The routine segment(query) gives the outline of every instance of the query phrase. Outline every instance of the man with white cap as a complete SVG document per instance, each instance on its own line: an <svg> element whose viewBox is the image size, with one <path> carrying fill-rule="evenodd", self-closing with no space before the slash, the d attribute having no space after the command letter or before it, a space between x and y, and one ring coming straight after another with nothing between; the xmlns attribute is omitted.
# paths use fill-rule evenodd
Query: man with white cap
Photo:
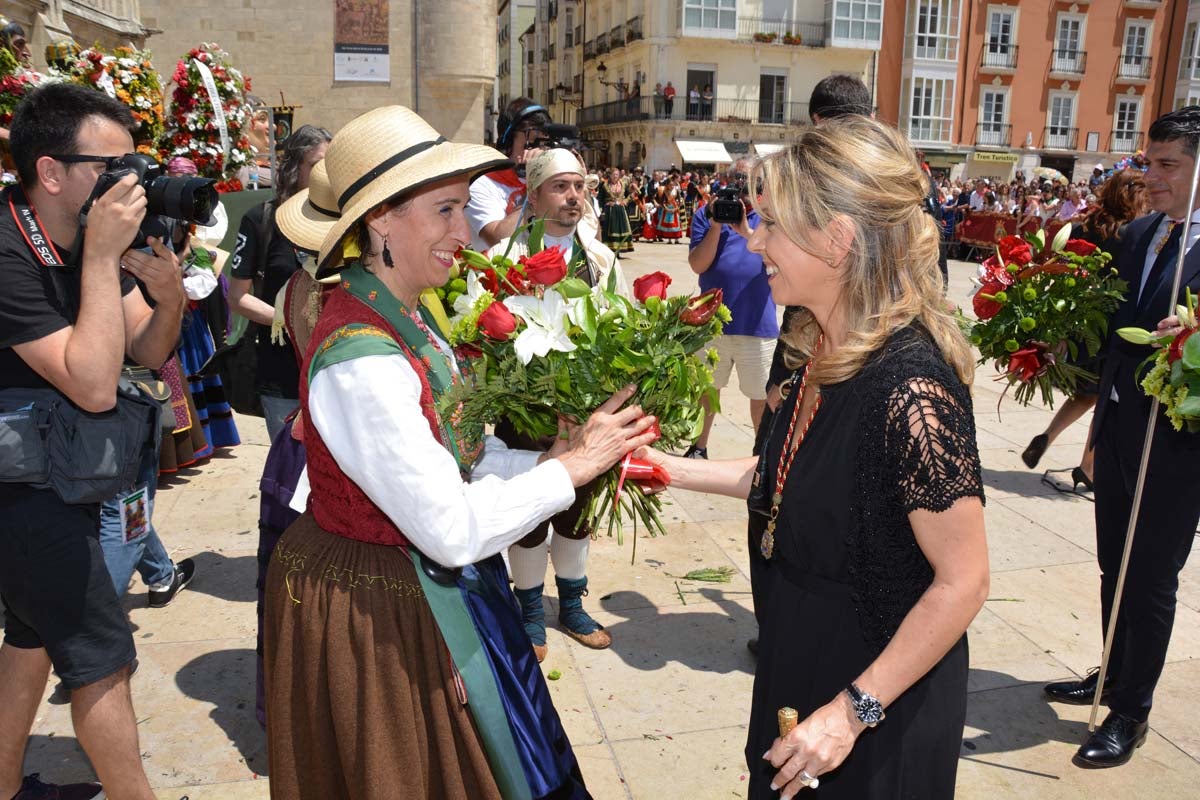
<svg viewBox="0 0 1200 800"><path fill-rule="evenodd" d="M575 527L590 493L591 486L580 488L573 506L539 525L527 536L509 548L508 553L515 593L521 605L524 625L540 663L548 650L542 601L548 560L553 560L559 599L559 620L566 633L589 648L602 649L611 645L611 635L582 609L582 598L587 589L586 564L591 530L585 526ZM594 285L607 287L610 275L615 275L616 292L628 296L627 284L614 252L593 236L580 236L577 227L589 201L584 168L576 155L567 149L555 148L540 153L527 163L528 194L524 218L545 220L544 247L561 247L568 265L569 274ZM498 241L490 254L507 253L513 259L528 253L527 233L520 229L515 238ZM537 443L521 438L505 420L498 425L495 434L511 447L536 447ZM547 548L547 538L552 524L554 531Z"/></svg>

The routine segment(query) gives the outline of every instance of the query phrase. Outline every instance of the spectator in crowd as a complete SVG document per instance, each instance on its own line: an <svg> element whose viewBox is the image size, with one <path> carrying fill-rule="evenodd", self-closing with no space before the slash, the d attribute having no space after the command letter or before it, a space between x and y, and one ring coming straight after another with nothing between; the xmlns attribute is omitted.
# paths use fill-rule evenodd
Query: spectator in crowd
<svg viewBox="0 0 1200 800"><path fill-rule="evenodd" d="M250 112L250 123L247 130L247 136L253 156L250 162L238 171L238 178L246 189L260 189L271 188L275 185L271 169L271 152L274 147L274 136L271 125L271 112L265 101L253 94L248 94L245 99Z"/></svg>
<svg viewBox="0 0 1200 800"><path fill-rule="evenodd" d="M312 167L323 158L331 137L327 130L306 124L297 129L289 138L280 161L280 175L275 199L250 209L242 218L237 246L232 256L230 290L230 307L250 321L245 335L256 343L257 357L255 388L260 398L269 436L272 440L282 430L284 419L297 408L299 403L299 366L290 344L273 342L270 333L274 317L274 298L294 272L300 269L306 255L283 236L274 220L276 209L297 192L307 187Z"/></svg>
<svg viewBox="0 0 1200 800"><path fill-rule="evenodd" d="M665 118L671 118L673 114L673 101L676 95L676 90L671 81L668 81L663 90L663 107Z"/></svg>
<svg viewBox="0 0 1200 800"><path fill-rule="evenodd" d="M698 84L693 84L688 93L688 120L696 120L700 119L700 103L701 97Z"/></svg>
<svg viewBox="0 0 1200 800"><path fill-rule="evenodd" d="M21 182L6 190L1 202L25 208L49 246L34 251L15 215L0 215L5 292L0 293L0 387L39 390L88 412L102 412L129 401L117 394L124 354L146 367L158 367L174 350L186 301L178 259L160 240L150 239L151 254L129 248L144 216L147 201L135 175L127 175L93 201L81 231L80 212L110 161L134 150L134 121L128 107L90 88L54 82L30 92L16 109L10 144ZM144 771L128 683L136 653L132 633L105 565L98 539L99 503L67 503L56 490L30 483L0 482L0 513L6 521L0 541L0 587L5 607L5 634L0 659L0 797L87 800L108 796L125 800L154 800ZM103 784L50 787L21 773L26 743L52 666L70 693L75 734ZM148 424L136 435L129 431L129 452L114 454L125 462L144 453ZM140 279L155 304L152 311L135 287Z"/></svg>
<svg viewBox="0 0 1200 800"><path fill-rule="evenodd" d="M653 95L653 99L654 115L656 119L662 118L664 107L663 87L661 81L655 84Z"/></svg>
<svg viewBox="0 0 1200 800"><path fill-rule="evenodd" d="M701 292L719 288L732 314L732 320L713 344L720 357L713 377L719 392L728 383L732 370L736 365L741 393L749 399L751 420L757 433L766 403L766 391L771 362L779 334L775 305L772 300L761 255L748 251L747 243L759 221L758 213L750 206L747 179L750 163L746 158L734 163L727 178L738 191L744 209L740 223L723 223L710 220L710 207L699 209L695 215L689 247L689 266L699 277ZM701 435L684 455L705 460L714 414L708 410Z"/></svg>
<svg viewBox="0 0 1200 800"><path fill-rule="evenodd" d="M1104 183L1105 179L1104 169L1103 165L1098 163L1094 167L1088 182L1088 186L1091 193L1097 194L1100 186Z"/></svg>
<svg viewBox="0 0 1200 800"><path fill-rule="evenodd" d="M979 179L975 181L974 189L969 196L968 204L971 211L984 211L986 203L986 195L988 191L988 181L985 179Z"/></svg>
<svg viewBox="0 0 1200 800"><path fill-rule="evenodd" d="M0 28L0 45L9 50L19 65L26 69L32 69L32 52L23 26L13 21Z"/></svg>
<svg viewBox="0 0 1200 800"><path fill-rule="evenodd" d="M712 120L714 107L714 94L711 84L705 84L701 94L700 117L703 120Z"/></svg>
<svg viewBox="0 0 1200 800"><path fill-rule="evenodd" d="M1067 198L1061 205L1056 216L1058 220L1065 222L1073 220L1080 214L1084 207L1082 203L1081 191L1076 187L1072 186L1067 191Z"/></svg>

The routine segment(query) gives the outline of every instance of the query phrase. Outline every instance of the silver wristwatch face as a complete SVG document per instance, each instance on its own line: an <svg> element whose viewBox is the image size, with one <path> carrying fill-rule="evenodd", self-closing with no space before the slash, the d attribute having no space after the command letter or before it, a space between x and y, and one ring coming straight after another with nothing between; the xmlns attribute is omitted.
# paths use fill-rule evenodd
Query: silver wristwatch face
<svg viewBox="0 0 1200 800"><path fill-rule="evenodd" d="M865 725L873 727L885 718L885 714L882 705L878 699L862 691L852 684L847 690L857 717Z"/></svg>

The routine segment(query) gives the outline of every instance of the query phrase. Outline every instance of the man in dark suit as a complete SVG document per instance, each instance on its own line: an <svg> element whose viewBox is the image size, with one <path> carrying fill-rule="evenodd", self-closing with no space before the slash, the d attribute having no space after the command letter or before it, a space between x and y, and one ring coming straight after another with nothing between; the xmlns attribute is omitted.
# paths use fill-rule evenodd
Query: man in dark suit
<svg viewBox="0 0 1200 800"><path fill-rule="evenodd" d="M1115 263L1129 287L1125 299L1111 321L1094 421L1097 554L1101 572L1101 601L1105 630L1112 608L1151 403L1139 386L1140 366L1150 351L1122 340L1113 333L1121 327L1136 326L1168 334L1178 333L1178 320L1171 315L1177 301L1170 294L1180 247L1186 250L1181 286L1200 291L1200 248L1193 247L1200 235L1200 214L1193 209L1187 242L1181 241L1200 132L1200 107L1190 106L1162 116L1150 127L1146 183L1154 212L1131 223ZM1150 452L1148 470L1103 695L1111 713L1075 754L1075 764L1086 767L1110 767L1126 763L1145 738L1154 689L1164 665L1175 613L1178 578L1190 552L1200 515L1200 492L1195 491L1195 466L1200 455L1200 435L1175 431L1159 410ZM1046 685L1046 694L1055 701L1090 705L1099 675L1093 672L1082 680Z"/></svg>

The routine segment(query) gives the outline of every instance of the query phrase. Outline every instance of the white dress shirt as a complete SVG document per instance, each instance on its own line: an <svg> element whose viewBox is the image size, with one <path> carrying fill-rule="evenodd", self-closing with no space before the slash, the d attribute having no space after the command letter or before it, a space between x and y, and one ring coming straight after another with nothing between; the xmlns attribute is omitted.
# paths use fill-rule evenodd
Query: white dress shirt
<svg viewBox="0 0 1200 800"><path fill-rule="evenodd" d="M570 507L576 493L565 467L555 458L538 465L539 452L508 449L500 440L486 436L484 453L474 467L469 484L463 482L455 458L434 437L420 406L421 382L406 357L399 355L371 355L322 368L310 385L307 423L315 427L339 467L383 511L418 550L440 564L452 567L473 563L504 550L530 532L537 524ZM292 508L304 511L310 487L306 467L293 498ZM443 351L449 347L437 340Z"/></svg>

